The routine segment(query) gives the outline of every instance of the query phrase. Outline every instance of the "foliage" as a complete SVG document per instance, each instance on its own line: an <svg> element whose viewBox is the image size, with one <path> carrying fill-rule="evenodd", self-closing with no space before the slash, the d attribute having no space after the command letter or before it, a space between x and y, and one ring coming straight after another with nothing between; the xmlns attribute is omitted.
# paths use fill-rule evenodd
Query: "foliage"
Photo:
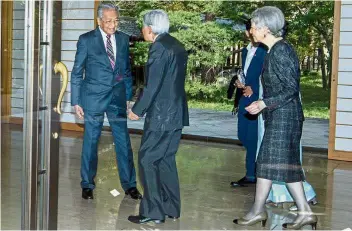
<svg viewBox="0 0 352 231"><path fill-rule="evenodd" d="M146 42L136 42L134 46L135 47L130 48L130 50L133 55L133 64L137 66L142 66L146 63L147 59L148 52L150 44Z"/></svg>
<svg viewBox="0 0 352 231"><path fill-rule="evenodd" d="M231 101L226 98L226 94L227 88L213 84L204 85L199 81L187 81L186 84L185 89L189 100L195 100L205 102L230 103L229 102Z"/></svg>
<svg viewBox="0 0 352 231"><path fill-rule="evenodd" d="M184 11L172 11L168 12L170 20L170 34L179 40L183 44L189 53L188 68L188 73L195 78L200 75L204 76L201 82L205 83L215 82L214 73L215 69L224 65L230 54L229 50L225 50L226 47L230 47L237 36L241 36L241 34L232 30L230 26L222 25L212 22L203 22L200 13ZM147 51L147 47L146 42L137 42L135 47L131 49L136 59L134 62L138 65L142 65L146 61ZM142 11L139 20L141 19L145 11Z"/></svg>
<svg viewBox="0 0 352 231"><path fill-rule="evenodd" d="M194 108L207 109L221 111L231 111L233 107L233 100L229 100L226 98L227 94L227 87L220 87L213 84L208 85L204 85L199 82L195 81L189 82L188 81L186 85L186 91L188 99L188 103L190 108ZM313 73L301 77L301 90L304 113L305 117L310 118L316 118L329 119L329 113L330 97L329 90L321 88L321 80L320 76Z"/></svg>
<svg viewBox="0 0 352 231"><path fill-rule="evenodd" d="M189 53L188 70L194 80L197 75L203 76L202 81L204 83L214 82L213 76L208 77L208 74L211 70L224 65L230 52L224 49L230 47L233 43L236 33L228 26L223 26L213 22L202 22L201 17L199 13L195 13L180 11L177 12L170 12L171 28L174 30L170 33L184 44L186 49Z"/></svg>
<svg viewBox="0 0 352 231"><path fill-rule="evenodd" d="M188 68L191 79L195 79L199 80L200 75L202 83L211 83L215 81L215 76L217 72L225 62L229 53L224 50L225 47L230 46L244 40L242 36L234 31L229 27L222 26L214 22L215 18L231 19L235 22L243 22L244 18L248 18L254 10L265 5L277 6L282 10L289 24L289 31L287 39L295 48L301 61L308 56L314 56L316 48L320 48L320 52L324 57L319 60L323 63L321 83L323 87L328 87L330 82L332 57L332 37L333 31L334 1L264 1L260 0L242 1L161 1L154 0L150 1L113 1L120 6L122 15L136 17L141 21L141 16L146 10L155 9L163 9L169 13L171 24L171 34L180 40L190 52L190 55ZM143 65L147 54L147 45L137 44L133 50L137 65ZM205 22L201 20L201 15L206 17L209 16L209 21Z"/></svg>
<svg viewBox="0 0 352 231"><path fill-rule="evenodd" d="M307 75L301 77L301 90L304 113L305 117L316 118L320 118L329 119L330 97L330 90L321 88L321 80L320 76Z"/></svg>

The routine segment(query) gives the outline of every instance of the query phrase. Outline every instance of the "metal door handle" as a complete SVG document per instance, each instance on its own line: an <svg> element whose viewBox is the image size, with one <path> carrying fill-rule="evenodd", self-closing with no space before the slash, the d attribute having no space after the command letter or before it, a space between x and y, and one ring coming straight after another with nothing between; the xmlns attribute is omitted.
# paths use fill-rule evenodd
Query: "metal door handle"
<svg viewBox="0 0 352 231"><path fill-rule="evenodd" d="M41 95L43 95L42 86L42 78L43 68L43 64L40 64L39 73L39 90Z"/></svg>
<svg viewBox="0 0 352 231"><path fill-rule="evenodd" d="M61 62L57 62L54 67L54 70L55 74L60 73L63 80L63 82L61 90L58 98L57 105L54 109L54 111L58 113L58 114L62 114L61 107L61 103L65 92L67 88L68 82L68 70L66 66L66 65Z"/></svg>

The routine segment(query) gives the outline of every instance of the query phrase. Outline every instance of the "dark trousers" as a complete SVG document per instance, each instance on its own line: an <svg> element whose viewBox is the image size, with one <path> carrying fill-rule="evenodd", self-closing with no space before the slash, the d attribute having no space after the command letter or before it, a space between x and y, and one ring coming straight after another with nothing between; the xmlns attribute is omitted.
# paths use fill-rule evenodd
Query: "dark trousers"
<svg viewBox="0 0 352 231"><path fill-rule="evenodd" d="M139 168L141 180L144 190L143 198L140 205L140 215L151 218L164 220L166 215L177 217L180 217L180 193L178 176L175 157L179 144L181 138L182 130L169 131L144 131L139 152Z"/></svg>
<svg viewBox="0 0 352 231"><path fill-rule="evenodd" d="M136 176L133 159L133 155L127 126L126 103L123 97L120 99L114 96L107 109L106 113L111 127L115 146L116 156L121 185L124 191L132 187L136 187ZM95 189L95 184L94 179L97 173L98 157L97 153L98 151L98 146L104 119L104 113L100 113L85 111L84 117L85 123L83 145L81 163L81 187L86 188Z"/></svg>
<svg viewBox="0 0 352 231"><path fill-rule="evenodd" d="M256 175L255 173L256 161L257 146L258 136L258 123L257 116L253 116L247 113L244 114L241 110L238 114L238 137L241 142L245 148L247 152L246 153L246 177L251 178L249 179L254 179Z"/></svg>

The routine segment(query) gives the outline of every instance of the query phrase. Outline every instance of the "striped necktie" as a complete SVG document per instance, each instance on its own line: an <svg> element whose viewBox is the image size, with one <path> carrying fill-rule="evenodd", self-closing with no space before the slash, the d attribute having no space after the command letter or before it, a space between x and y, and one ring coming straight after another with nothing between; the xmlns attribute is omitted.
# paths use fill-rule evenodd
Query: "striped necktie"
<svg viewBox="0 0 352 231"><path fill-rule="evenodd" d="M110 63L112 67L113 70L115 66L115 58L113 49L111 39L111 35L107 35L107 40L106 47L108 58L109 56Z"/></svg>

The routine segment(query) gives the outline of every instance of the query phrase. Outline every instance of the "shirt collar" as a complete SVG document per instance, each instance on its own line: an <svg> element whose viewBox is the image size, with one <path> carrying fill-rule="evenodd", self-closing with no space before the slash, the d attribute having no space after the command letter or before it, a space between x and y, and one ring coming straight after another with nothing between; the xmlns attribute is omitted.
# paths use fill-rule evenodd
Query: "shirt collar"
<svg viewBox="0 0 352 231"><path fill-rule="evenodd" d="M102 30L100 26L99 25L99 29L104 39L105 38L107 37L107 34ZM112 34L111 37L112 39L114 36L114 34Z"/></svg>

